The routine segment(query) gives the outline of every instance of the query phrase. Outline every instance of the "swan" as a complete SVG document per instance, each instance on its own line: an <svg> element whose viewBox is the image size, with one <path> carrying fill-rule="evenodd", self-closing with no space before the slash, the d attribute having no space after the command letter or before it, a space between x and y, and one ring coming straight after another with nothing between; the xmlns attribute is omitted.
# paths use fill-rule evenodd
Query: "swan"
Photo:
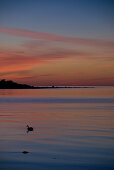
<svg viewBox="0 0 114 170"><path fill-rule="evenodd" d="M27 130L29 131L33 131L33 127L29 127L27 124Z"/></svg>

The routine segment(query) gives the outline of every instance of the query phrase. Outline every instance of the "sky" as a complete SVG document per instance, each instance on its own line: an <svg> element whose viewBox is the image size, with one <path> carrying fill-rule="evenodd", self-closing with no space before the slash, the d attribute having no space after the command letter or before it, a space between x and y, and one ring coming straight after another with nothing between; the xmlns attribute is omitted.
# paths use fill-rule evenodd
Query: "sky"
<svg viewBox="0 0 114 170"><path fill-rule="evenodd" d="M21 83L25 83L30 85L41 86L55 85L57 86L64 85L99 86L114 85L114 10L114 0L0 0L0 79L12 80Z"/></svg>

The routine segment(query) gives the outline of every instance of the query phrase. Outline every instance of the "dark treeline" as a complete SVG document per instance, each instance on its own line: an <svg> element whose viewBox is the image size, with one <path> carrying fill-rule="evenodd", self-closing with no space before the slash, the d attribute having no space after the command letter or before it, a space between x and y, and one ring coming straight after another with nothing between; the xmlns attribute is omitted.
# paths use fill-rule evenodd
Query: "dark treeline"
<svg viewBox="0 0 114 170"><path fill-rule="evenodd" d="M6 80L4 79L0 81L0 89L27 89L34 88L34 86L30 86L25 84L19 84L15 82L14 82L11 80Z"/></svg>

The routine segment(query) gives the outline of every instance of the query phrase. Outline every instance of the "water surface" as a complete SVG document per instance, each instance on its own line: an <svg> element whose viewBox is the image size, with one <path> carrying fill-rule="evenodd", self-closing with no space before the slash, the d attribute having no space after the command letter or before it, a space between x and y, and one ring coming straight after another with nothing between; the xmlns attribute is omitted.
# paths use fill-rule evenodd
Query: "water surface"
<svg viewBox="0 0 114 170"><path fill-rule="evenodd" d="M0 90L0 170L17 169L31 169L38 170L36 169L45 170L50 169L57 170L55 169L66 170L90 170L88 169L97 170L97 169L104 170L112 170L114 167L114 101L114 87L99 87L95 88L73 89L47 89L15 90ZM34 131L27 133L26 128L27 124L34 127ZM27 155L22 153L24 150L29 152Z"/></svg>

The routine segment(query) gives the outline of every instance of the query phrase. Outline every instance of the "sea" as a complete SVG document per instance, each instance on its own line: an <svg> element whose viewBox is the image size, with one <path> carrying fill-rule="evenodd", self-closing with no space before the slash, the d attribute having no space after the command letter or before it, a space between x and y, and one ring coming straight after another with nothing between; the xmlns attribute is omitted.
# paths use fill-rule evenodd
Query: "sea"
<svg viewBox="0 0 114 170"><path fill-rule="evenodd" d="M114 170L114 87L95 87L93 88L73 88L27 89L0 89L0 170L70 170ZM33 131L27 131L27 125L33 127Z"/></svg>

